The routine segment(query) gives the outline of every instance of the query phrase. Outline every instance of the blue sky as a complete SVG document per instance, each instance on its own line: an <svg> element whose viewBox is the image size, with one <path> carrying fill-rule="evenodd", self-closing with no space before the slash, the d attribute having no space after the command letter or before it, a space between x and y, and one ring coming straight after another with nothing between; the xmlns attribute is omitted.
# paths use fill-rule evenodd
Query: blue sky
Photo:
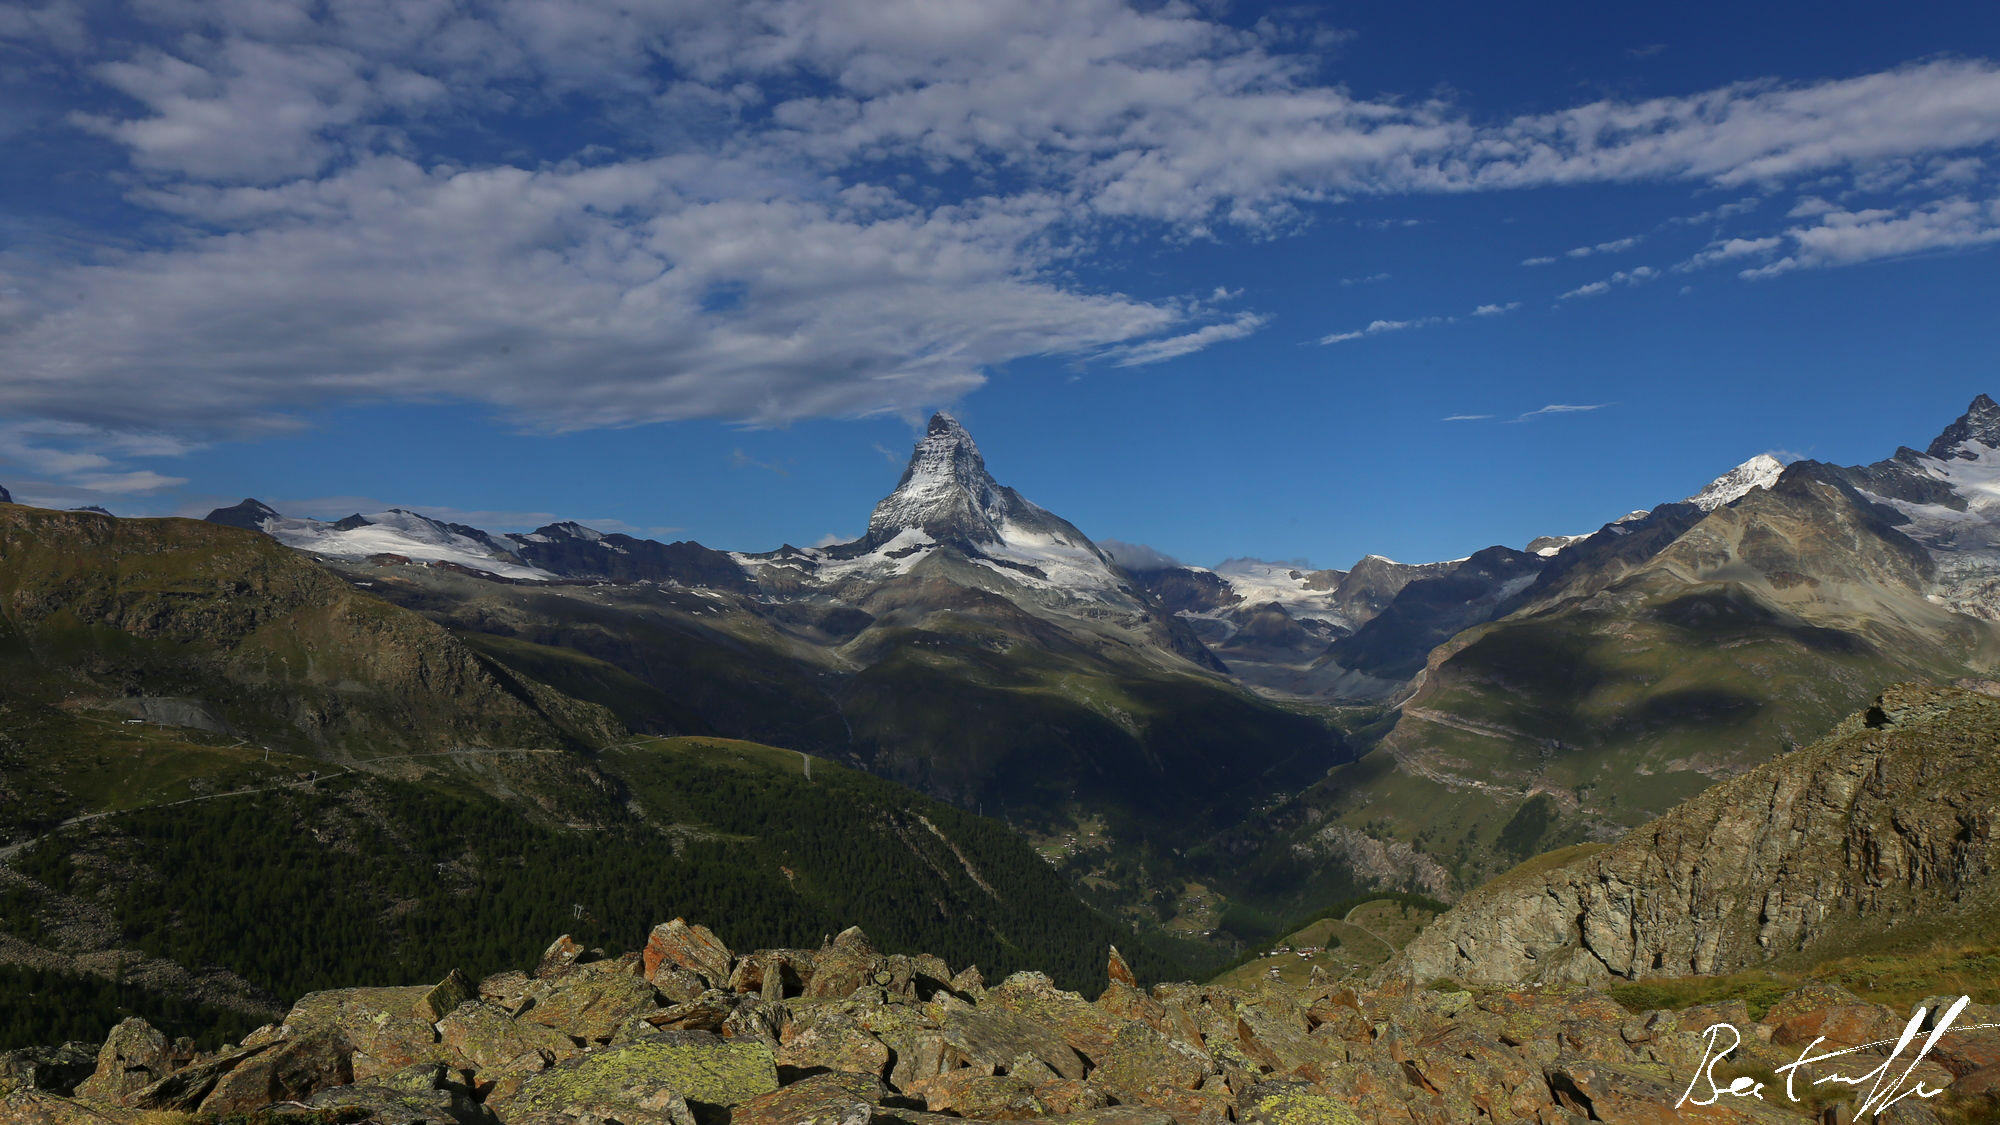
<svg viewBox="0 0 2000 1125"><path fill-rule="evenodd" d="M1975 4L1126 4L1108 0L745 0L736 3L465 0L48 0L0 7L0 480L29 502L184 515L253 494L292 514L334 516L396 504L506 530L562 518L746 551L858 535L931 409L951 408L977 436L996 475L1097 537L1139 542L1199 564L1243 554L1343 567L1368 551L1418 561L1595 525L1681 495L1760 451L1854 463L1925 443L1978 393L2000 389L2000 8Z"/></svg>

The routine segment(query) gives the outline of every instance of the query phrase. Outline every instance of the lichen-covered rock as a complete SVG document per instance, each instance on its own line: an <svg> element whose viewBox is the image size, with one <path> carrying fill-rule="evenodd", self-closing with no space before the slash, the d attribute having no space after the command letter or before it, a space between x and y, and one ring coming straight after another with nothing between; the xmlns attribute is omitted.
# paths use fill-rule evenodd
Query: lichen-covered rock
<svg viewBox="0 0 2000 1125"><path fill-rule="evenodd" d="M591 1051L533 1076L498 1110L509 1121L529 1114L586 1110L616 1117L619 1109L662 1115L679 1098L687 1103L727 1108L779 1088L775 1062L769 1049L761 1043L732 1041L700 1032L664 1032L652 1037Z"/></svg>
<svg viewBox="0 0 2000 1125"><path fill-rule="evenodd" d="M735 1107L730 1116L730 1125L868 1125L876 1119L876 1110L890 1094L874 1076L834 1072L814 1075L777 1090L753 1098Z"/></svg>
<svg viewBox="0 0 2000 1125"><path fill-rule="evenodd" d="M558 1030L529 1021L516 1021L497 1005L481 1000L470 1000L460 1005L438 1022L437 1028L450 1065L480 1071L509 1066L526 1054L541 1054L550 1062L567 1058L581 1052L571 1038Z"/></svg>
<svg viewBox="0 0 2000 1125"><path fill-rule="evenodd" d="M368 1125L492 1125L494 1117L478 1104L471 1089L453 1079L450 1071L442 1064L419 1064L394 1074L382 1076L369 1083L325 1090L304 1101L310 1107L335 1110L366 1109Z"/></svg>
<svg viewBox="0 0 2000 1125"><path fill-rule="evenodd" d="M215 1057L201 1060L180 1069L139 1090L125 1095L124 1103L134 1108L158 1111L190 1112L199 1108L221 1079L245 1062L266 1051L270 1047L248 1047L224 1052Z"/></svg>
<svg viewBox="0 0 2000 1125"><path fill-rule="evenodd" d="M427 992L417 1002L414 1009L414 1017L433 1024L476 995L475 986L457 969L453 969L442 981Z"/></svg>
<svg viewBox="0 0 2000 1125"><path fill-rule="evenodd" d="M873 982L874 975L882 966L882 956L861 928L856 926L843 931L826 947L815 954L813 974L804 986L803 997L811 999L840 999Z"/></svg>
<svg viewBox="0 0 2000 1125"><path fill-rule="evenodd" d="M1032 1086L1019 1078L1009 1075L981 1074L970 1069L958 1069L925 1081L918 1091L923 1096L930 1111L987 1121L1020 1120L1047 1116L1049 1108L1036 1097Z"/></svg>
<svg viewBox="0 0 2000 1125"><path fill-rule="evenodd" d="M940 1000L941 1029L946 1044L956 1053L958 1063L990 1076L1024 1054L1037 1060L1063 1078L1083 1078L1087 1070L1083 1060L1059 1032L1002 1008L990 1006L975 1007L947 996Z"/></svg>
<svg viewBox="0 0 2000 1125"><path fill-rule="evenodd" d="M94 1073L76 1087L76 1095L80 1098L117 1105L122 1105L125 1097L165 1077L170 1071L167 1038L141 1018L133 1017L122 1021L113 1028L99 1052Z"/></svg>
<svg viewBox="0 0 2000 1125"><path fill-rule="evenodd" d="M1293 1082L1257 1083L1239 1095L1236 1120L1244 1125L1363 1125L1352 1106L1305 1083Z"/></svg>
<svg viewBox="0 0 2000 1125"><path fill-rule="evenodd" d="M813 954L806 950L777 949L754 952L739 959L730 976L727 986L730 992L755 994L767 1001L776 1001L801 995L812 972Z"/></svg>
<svg viewBox="0 0 2000 1125"><path fill-rule="evenodd" d="M354 1080L363 1081L423 1062L444 1061L444 1055L431 1022L416 1015L419 1002L432 990L427 986L390 988L360 988L311 993L299 1000L283 1022L287 1038L301 1038L317 1033L337 1033L352 1045Z"/></svg>
<svg viewBox="0 0 2000 1125"><path fill-rule="evenodd" d="M549 980L563 975L578 963L585 954L585 948L566 933L552 943L540 958L532 975L538 979Z"/></svg>
<svg viewBox="0 0 2000 1125"><path fill-rule="evenodd" d="M18 1089L32 1089L65 1096L72 1094L78 1085L90 1077L96 1071L98 1049L94 1044L71 1041L58 1047L30 1047L0 1052L0 1097Z"/></svg>
<svg viewBox="0 0 2000 1125"><path fill-rule="evenodd" d="M295 1035L263 1048L219 1076L199 1105L202 1112L212 1114L245 1113L276 1102L303 1100L322 1090L349 1085L356 1081L353 1044L338 1027L322 1025L302 1028Z"/></svg>
<svg viewBox="0 0 2000 1125"><path fill-rule="evenodd" d="M86 1103L37 1089L19 1088L0 1096L0 1121L12 1125L144 1125L145 1111L129 1110L100 1103Z"/></svg>
<svg viewBox="0 0 2000 1125"><path fill-rule="evenodd" d="M890 1049L870 1031L860 1025L851 1014L829 1007L796 1015L784 1030L775 1060L779 1066L806 1070L819 1069L883 1077L887 1074L891 1056Z"/></svg>
<svg viewBox="0 0 2000 1125"><path fill-rule="evenodd" d="M546 997L520 1010L515 1019L548 1027L588 1042L608 1042L628 1019L660 1010L659 997L652 985L640 977L599 973L573 972L558 979Z"/></svg>
<svg viewBox="0 0 2000 1125"><path fill-rule="evenodd" d="M649 981L663 964L669 964L700 977L707 988L726 988L729 984L733 959L731 951L705 926L688 924L680 917L654 928L643 951L644 974Z"/></svg>

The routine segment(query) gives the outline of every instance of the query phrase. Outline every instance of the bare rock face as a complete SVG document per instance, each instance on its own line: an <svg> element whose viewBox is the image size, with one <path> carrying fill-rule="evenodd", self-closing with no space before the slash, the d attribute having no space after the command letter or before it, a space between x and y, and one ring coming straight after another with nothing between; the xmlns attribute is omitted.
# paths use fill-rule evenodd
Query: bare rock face
<svg viewBox="0 0 2000 1125"><path fill-rule="evenodd" d="M79 1096L113 1104L123 1104L126 1097L167 1076L171 1069L168 1059L168 1042L166 1037L141 1018L134 1017L125 1020L114 1027L99 1053L95 1072L76 1088Z"/></svg>
<svg viewBox="0 0 2000 1125"><path fill-rule="evenodd" d="M1606 849L1540 871L1508 873L1468 895L1381 971L1422 981L1446 977L1474 985L1529 981L1584 984L1652 976L1724 973L1786 956L1830 951L1897 926L1926 925L1946 934L1977 928L1976 911L1992 901L2000 852L2000 698L1961 688L1900 686L1823 740L1711 789Z"/></svg>

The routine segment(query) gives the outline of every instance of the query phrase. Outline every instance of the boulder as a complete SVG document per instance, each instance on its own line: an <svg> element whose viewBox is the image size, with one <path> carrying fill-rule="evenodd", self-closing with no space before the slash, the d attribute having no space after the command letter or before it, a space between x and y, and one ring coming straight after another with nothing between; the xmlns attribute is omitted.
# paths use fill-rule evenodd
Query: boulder
<svg viewBox="0 0 2000 1125"><path fill-rule="evenodd" d="M885 1077L891 1057L890 1049L870 1031L860 1026L850 1014L836 1010L810 1013L807 1018L796 1019L785 1029L775 1060L780 1067L808 1070L823 1070Z"/></svg>
<svg viewBox="0 0 2000 1125"><path fill-rule="evenodd" d="M540 958L532 975L537 979L550 980L565 974L585 956L585 948L566 933L552 943Z"/></svg>
<svg viewBox="0 0 2000 1125"><path fill-rule="evenodd" d="M755 994L767 1001L776 1001L801 995L812 971L813 955L805 950L776 949L759 951L741 958L731 973L727 986L730 992Z"/></svg>
<svg viewBox="0 0 2000 1125"><path fill-rule="evenodd" d="M706 926L688 924L678 917L653 929L643 952L644 975L650 981L663 963L697 975L708 988L726 988L730 983L733 954Z"/></svg>
<svg viewBox="0 0 2000 1125"><path fill-rule="evenodd" d="M569 1036L589 1042L608 1043L628 1019L660 1010L659 996L651 984L638 977L576 971L557 980L546 997L518 1012L516 1020L553 1028Z"/></svg>
<svg viewBox="0 0 2000 1125"><path fill-rule="evenodd" d="M23 1087L0 1096L0 1120L10 1125L143 1125L143 1111L127 1110L98 1103L85 1103L41 1090Z"/></svg>
<svg viewBox="0 0 2000 1125"><path fill-rule="evenodd" d="M492 1125L493 1117L478 1104L469 1088L451 1079L448 1069L440 1064L421 1064L367 1083L325 1090L305 1100L305 1104L315 1109L346 1110L367 1110L367 1125Z"/></svg>
<svg viewBox="0 0 2000 1125"><path fill-rule="evenodd" d="M133 1017L122 1021L112 1029L98 1054L94 1073L77 1086L75 1093L79 1098L121 1106L127 1096L156 1082L170 1073L167 1038L142 1018Z"/></svg>
<svg viewBox="0 0 2000 1125"><path fill-rule="evenodd" d="M282 1024L287 1038L336 1033L351 1045L354 1080L363 1081L423 1062L443 1061L444 1056L431 1022L416 1015L418 1004L432 989L426 986L390 988L357 988L308 994L296 1003Z"/></svg>
<svg viewBox="0 0 2000 1125"><path fill-rule="evenodd" d="M701 1032L662 1032L655 1036L585 1053L527 1079L499 1111L510 1124L529 1115L592 1112L632 1125L636 1120L623 1114L651 1114L655 1120L672 1121L675 1104L730 1107L779 1089L773 1054L761 1043L732 1041Z"/></svg>
<svg viewBox="0 0 2000 1125"><path fill-rule="evenodd" d="M876 1108L882 1105L889 1092L875 1076L835 1072L814 1075L744 1102L731 1110L730 1125L867 1125L876 1119Z"/></svg>
<svg viewBox="0 0 2000 1125"><path fill-rule="evenodd" d="M72 1094L78 1086L96 1071L98 1049L93 1043L71 1042L58 1047L31 1047L0 1052L0 1097L16 1089L32 1089L65 1096Z"/></svg>
<svg viewBox="0 0 2000 1125"><path fill-rule="evenodd" d="M294 1036L257 1050L253 1056L242 1060L216 1079L198 1106L203 1113L218 1115L249 1112L279 1101L301 1101L323 1090L350 1085L356 1080L353 1043L337 1027L321 1026L302 1029Z"/></svg>
<svg viewBox="0 0 2000 1125"><path fill-rule="evenodd" d="M416 1018L433 1024L476 995L474 985L457 969L453 969L442 981L427 992L416 1002L414 1013Z"/></svg>
<svg viewBox="0 0 2000 1125"><path fill-rule="evenodd" d="M211 1093L221 1079L245 1062L270 1049L268 1045L225 1051L215 1057L199 1061L178 1070L142 1089L126 1095L125 1104L139 1109L185 1113L195 1111Z"/></svg>
<svg viewBox="0 0 2000 1125"><path fill-rule="evenodd" d="M500 1006L481 1000L467 1000L438 1022L437 1027L448 1064L475 1071L486 1071L510 1066L524 1055L537 1053L551 1063L581 1052L571 1038L558 1030L529 1021L514 1021Z"/></svg>
<svg viewBox="0 0 2000 1125"><path fill-rule="evenodd" d="M883 967L883 958L859 926L842 931L827 947L815 954L813 974L804 986L803 997L811 999L841 999L872 983L875 973Z"/></svg>

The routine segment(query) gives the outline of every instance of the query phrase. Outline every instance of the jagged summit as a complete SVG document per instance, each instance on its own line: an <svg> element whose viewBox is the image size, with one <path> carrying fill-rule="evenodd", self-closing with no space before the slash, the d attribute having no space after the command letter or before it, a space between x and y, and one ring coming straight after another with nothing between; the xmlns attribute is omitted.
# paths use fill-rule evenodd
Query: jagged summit
<svg viewBox="0 0 2000 1125"><path fill-rule="evenodd" d="M949 547L980 564L999 568L1017 581L1025 579L1069 590L1114 589L1121 584L1110 557L1076 527L994 480L969 432L951 415L940 412L932 417L895 489L875 506L865 536L854 542L825 550L828 559L889 562L900 572L941 547Z"/></svg>
<svg viewBox="0 0 2000 1125"><path fill-rule="evenodd" d="M11 503L12 499L10 494L4 486L0 486L0 503Z"/></svg>
<svg viewBox="0 0 2000 1125"><path fill-rule="evenodd" d="M1009 489L1003 489L988 472L983 458L968 431L952 416L941 412L932 417L894 491L877 504L870 518L866 539L871 547L886 543L904 531L919 530L939 541L957 540L972 544L995 543L1001 540L1000 528L1021 499Z"/></svg>
<svg viewBox="0 0 2000 1125"><path fill-rule="evenodd" d="M1716 479L1695 495L1688 497L1687 501L1706 511L1712 511L1735 501L1757 489L1772 487L1785 470L1783 464L1770 454L1760 454L1735 467L1731 471Z"/></svg>
<svg viewBox="0 0 2000 1125"><path fill-rule="evenodd" d="M1926 452L1930 457L1942 460L1977 460L1981 452L1967 447L1975 445L1991 449L2000 449L2000 404L1982 392L1969 405L1965 414L1948 427L1931 443Z"/></svg>

